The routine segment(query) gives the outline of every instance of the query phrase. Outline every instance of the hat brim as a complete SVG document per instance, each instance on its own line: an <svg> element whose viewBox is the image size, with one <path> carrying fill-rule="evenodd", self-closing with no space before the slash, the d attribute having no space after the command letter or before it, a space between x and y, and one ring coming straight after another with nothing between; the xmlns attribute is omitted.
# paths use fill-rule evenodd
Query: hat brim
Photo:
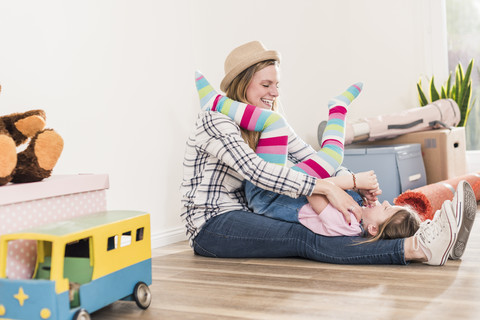
<svg viewBox="0 0 480 320"><path fill-rule="evenodd" d="M259 62L269 60L274 60L280 63L280 56L278 52L273 50L268 50L260 53L252 57L247 61L243 61L230 70L230 72L226 74L222 81L221 80L220 89L225 92L235 77L248 68Z"/></svg>

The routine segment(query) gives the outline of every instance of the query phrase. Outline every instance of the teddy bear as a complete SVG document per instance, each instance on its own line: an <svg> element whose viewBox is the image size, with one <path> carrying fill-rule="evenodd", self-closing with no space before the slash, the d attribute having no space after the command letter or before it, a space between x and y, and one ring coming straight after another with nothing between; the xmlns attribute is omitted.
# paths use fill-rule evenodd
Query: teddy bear
<svg viewBox="0 0 480 320"><path fill-rule="evenodd" d="M40 181L50 176L53 169L62 152L64 143L62 137L52 129L45 129L46 121L46 116L44 110L29 110L29 111L0 116L0 187L10 182L16 183L33 182ZM23 151L17 152L17 147L27 142L29 142Z"/></svg>

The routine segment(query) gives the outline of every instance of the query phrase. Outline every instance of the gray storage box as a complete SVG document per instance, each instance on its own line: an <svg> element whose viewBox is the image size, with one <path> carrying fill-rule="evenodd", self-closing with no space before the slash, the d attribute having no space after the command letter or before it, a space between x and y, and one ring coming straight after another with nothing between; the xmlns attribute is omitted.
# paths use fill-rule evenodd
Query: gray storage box
<svg viewBox="0 0 480 320"><path fill-rule="evenodd" d="M380 202L386 200L392 203L394 199L403 192L409 189L414 189L426 185L426 176L424 164L421 152L421 148L420 144L401 144L403 145L379 146L350 146L345 149L345 153L343 165L355 173L370 170L374 170L383 193L378 197Z"/></svg>

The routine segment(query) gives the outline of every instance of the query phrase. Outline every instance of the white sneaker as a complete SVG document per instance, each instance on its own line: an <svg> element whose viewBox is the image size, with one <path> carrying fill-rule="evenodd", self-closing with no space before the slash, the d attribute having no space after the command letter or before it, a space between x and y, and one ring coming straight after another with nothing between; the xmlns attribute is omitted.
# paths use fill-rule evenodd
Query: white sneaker
<svg viewBox="0 0 480 320"><path fill-rule="evenodd" d="M467 181L463 180L459 182L452 203L457 220L458 232L457 239L449 254L449 258L455 260L461 258L464 252L477 211L477 204L474 192L470 184Z"/></svg>
<svg viewBox="0 0 480 320"><path fill-rule="evenodd" d="M414 236L417 241L417 245L420 245L425 252L428 260L426 263L430 265L444 265L454 244L457 237L457 224L454 212L452 208L451 201L446 200L443 204L441 209L435 213L433 220L427 220L422 223Z"/></svg>

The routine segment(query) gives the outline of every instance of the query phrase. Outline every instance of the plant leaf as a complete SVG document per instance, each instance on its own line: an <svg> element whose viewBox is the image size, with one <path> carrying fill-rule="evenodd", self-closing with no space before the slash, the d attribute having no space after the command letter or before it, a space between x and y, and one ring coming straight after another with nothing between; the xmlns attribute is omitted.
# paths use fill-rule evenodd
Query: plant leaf
<svg viewBox="0 0 480 320"><path fill-rule="evenodd" d="M443 85L441 88L441 97L442 99L446 99L447 98L446 91L445 87Z"/></svg>
<svg viewBox="0 0 480 320"><path fill-rule="evenodd" d="M462 101L462 105L461 106L459 105L461 113L461 119L460 123L463 123L463 126L465 126L467 122L468 116L470 112L471 108L470 103L470 99L472 91L471 80L468 84L466 90L465 88L466 93L465 95L466 101Z"/></svg>
<svg viewBox="0 0 480 320"><path fill-rule="evenodd" d="M461 122L466 123L466 119L468 111L470 107L470 102L472 91L472 82L470 78L471 72L473 65L473 58L468 66L463 80L459 85L460 87L459 94L457 97L457 103L461 111L462 119L461 117Z"/></svg>
<svg viewBox="0 0 480 320"><path fill-rule="evenodd" d="M464 76L463 68L461 63L459 62L457 65L456 69L459 75L459 82L456 83L458 83L463 82Z"/></svg>
<svg viewBox="0 0 480 320"><path fill-rule="evenodd" d="M467 111L464 123L464 126L468 125L467 124L467 123L470 113L476 104L476 97L475 97L472 102L472 103L470 107Z"/></svg>
<svg viewBox="0 0 480 320"><path fill-rule="evenodd" d="M461 84L460 80L460 76L458 68L457 68L455 76L455 82L452 88L453 96L453 101L454 99L457 103L458 104L457 98L459 95L459 87Z"/></svg>
<svg viewBox="0 0 480 320"><path fill-rule="evenodd" d="M436 88L435 89L434 78L433 75L430 81L430 94L431 100L432 102L438 100L439 100L439 94Z"/></svg>
<svg viewBox="0 0 480 320"><path fill-rule="evenodd" d="M428 101L425 95L421 86L421 82L420 80L417 84L417 88L419 97L419 100L420 106L424 106L428 104Z"/></svg>
<svg viewBox="0 0 480 320"><path fill-rule="evenodd" d="M451 98L451 81L452 71L451 73L450 71L449 76L446 82L446 96L447 98Z"/></svg>

